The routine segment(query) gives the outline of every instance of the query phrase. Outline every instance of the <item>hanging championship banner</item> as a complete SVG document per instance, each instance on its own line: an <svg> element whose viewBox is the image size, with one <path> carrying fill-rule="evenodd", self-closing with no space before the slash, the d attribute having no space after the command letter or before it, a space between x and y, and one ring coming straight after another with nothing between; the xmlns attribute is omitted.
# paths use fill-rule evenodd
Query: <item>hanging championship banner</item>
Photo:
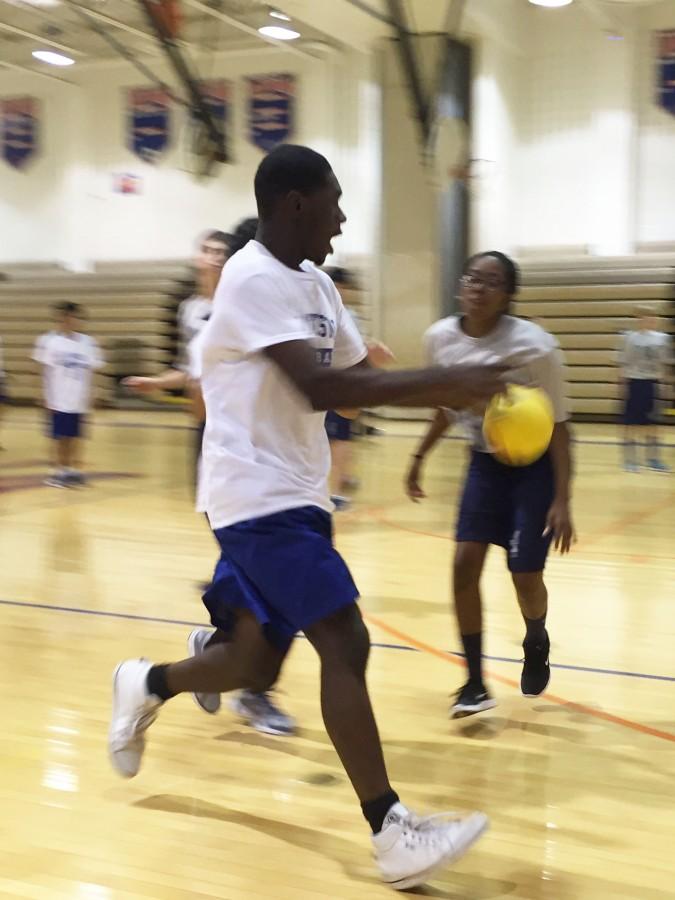
<svg viewBox="0 0 675 900"><path fill-rule="evenodd" d="M657 101L661 107L675 116L675 30L657 32Z"/></svg>
<svg viewBox="0 0 675 900"><path fill-rule="evenodd" d="M0 132L2 143L2 155L6 162L17 169L22 169L38 151L40 140L40 104L37 99L30 97L19 97L0 100Z"/></svg>
<svg viewBox="0 0 675 900"><path fill-rule="evenodd" d="M155 163L168 146L170 134L170 97L165 91L155 88L134 88L127 91L127 137L129 149L146 162Z"/></svg>
<svg viewBox="0 0 675 900"><path fill-rule="evenodd" d="M294 126L296 82L295 76L286 74L249 77L249 99L248 103L249 117L249 138L254 145L265 152L269 152L275 147L284 142L293 134Z"/></svg>

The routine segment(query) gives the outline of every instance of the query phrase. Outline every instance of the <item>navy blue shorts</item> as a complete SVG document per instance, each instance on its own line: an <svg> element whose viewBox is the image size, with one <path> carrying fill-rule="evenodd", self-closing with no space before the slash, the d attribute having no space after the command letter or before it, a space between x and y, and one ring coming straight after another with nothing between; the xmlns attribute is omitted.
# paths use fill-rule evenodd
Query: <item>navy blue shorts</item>
<svg viewBox="0 0 675 900"><path fill-rule="evenodd" d="M6 387L4 378L0 375L0 404L4 404L8 402L8 396L6 391Z"/></svg>
<svg viewBox="0 0 675 900"><path fill-rule="evenodd" d="M352 420L342 416L334 411L328 411L326 415L325 426L329 440L346 441L351 440L352 434Z"/></svg>
<svg viewBox="0 0 675 900"><path fill-rule="evenodd" d="M82 429L82 415L78 413L71 413L52 411L51 416L51 436L53 439L68 438L80 438Z"/></svg>
<svg viewBox="0 0 675 900"><path fill-rule="evenodd" d="M544 569L552 535L543 536L547 514L554 496L554 481L552 464L548 453L529 466L515 467L504 465L487 453L472 451L459 511L455 538L457 542L475 542L501 546L507 551L508 567L511 572L538 572Z"/></svg>
<svg viewBox="0 0 675 900"><path fill-rule="evenodd" d="M624 425L649 425L653 420L656 406L657 392L657 381L648 379L628 379L626 386L626 395L624 413Z"/></svg>
<svg viewBox="0 0 675 900"><path fill-rule="evenodd" d="M359 594L348 568L333 546L332 517L318 507L308 506L245 521L214 531L222 552L211 585L203 598L214 626L226 632L232 629L235 609L246 609L255 615L269 641L282 650L288 647L296 633L356 602Z"/></svg>

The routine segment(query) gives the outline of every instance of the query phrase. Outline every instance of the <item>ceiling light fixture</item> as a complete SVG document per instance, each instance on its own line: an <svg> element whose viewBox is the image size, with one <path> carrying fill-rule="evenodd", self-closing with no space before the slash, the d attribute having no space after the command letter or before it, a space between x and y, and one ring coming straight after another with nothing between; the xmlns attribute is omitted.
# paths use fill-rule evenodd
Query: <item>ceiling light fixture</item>
<svg viewBox="0 0 675 900"><path fill-rule="evenodd" d="M530 3L534 5L549 8L558 8L566 6L571 4L574 0L529 0Z"/></svg>
<svg viewBox="0 0 675 900"><path fill-rule="evenodd" d="M31 53L34 58L51 65L62 67L66 67L74 64L75 60L63 54L47 50L36 50Z"/></svg>
<svg viewBox="0 0 675 900"><path fill-rule="evenodd" d="M277 40L287 41L294 40L300 37L300 33L290 28L279 26L263 26L257 30L261 35Z"/></svg>
<svg viewBox="0 0 675 900"><path fill-rule="evenodd" d="M268 12L271 17L285 21L291 21L291 18L280 10L272 9Z"/></svg>

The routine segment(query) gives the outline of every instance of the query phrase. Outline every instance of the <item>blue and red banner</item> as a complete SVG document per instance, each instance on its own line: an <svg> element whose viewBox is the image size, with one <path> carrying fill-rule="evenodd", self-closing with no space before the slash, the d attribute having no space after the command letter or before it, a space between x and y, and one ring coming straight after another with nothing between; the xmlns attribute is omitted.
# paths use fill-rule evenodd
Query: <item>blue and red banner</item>
<svg viewBox="0 0 675 900"><path fill-rule="evenodd" d="M660 31L656 33L657 45L657 102L668 112L675 115L675 30Z"/></svg>
<svg viewBox="0 0 675 900"><path fill-rule="evenodd" d="M155 163L168 146L170 135L170 98L166 91L156 88L134 88L127 91L127 138L129 148L145 162Z"/></svg>
<svg viewBox="0 0 675 900"><path fill-rule="evenodd" d="M249 117L249 138L253 144L267 153L286 140L293 134L294 126L296 86L295 76L287 74L276 74L249 78L249 99L248 103Z"/></svg>
<svg viewBox="0 0 675 900"><path fill-rule="evenodd" d="M0 134L2 146L2 155L5 161L17 169L22 169L38 151L40 143L40 104L37 99L30 97L17 97L0 100Z"/></svg>

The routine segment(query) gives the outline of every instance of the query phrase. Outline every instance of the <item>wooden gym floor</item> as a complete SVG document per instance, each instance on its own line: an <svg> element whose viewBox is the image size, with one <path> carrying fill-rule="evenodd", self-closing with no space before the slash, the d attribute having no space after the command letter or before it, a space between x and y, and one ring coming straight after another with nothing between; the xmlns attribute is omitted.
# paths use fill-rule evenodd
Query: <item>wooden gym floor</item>
<svg viewBox="0 0 675 900"><path fill-rule="evenodd" d="M202 520L192 512L187 484L189 435L181 413L97 413L86 450L94 483L84 490L61 491L40 486L46 447L35 410L10 410L4 421L0 459L0 592L3 647L0 669L2 701L0 897L81 900L200 900L204 898L296 900L383 898L392 894L374 877L366 825L323 729L318 706L316 662L305 640L298 639L283 675L279 700L301 722L301 734L293 739L265 738L241 726L227 710L210 719L186 697L169 704L151 730L144 769L128 783L116 778L106 759L111 671L120 658L145 654L158 661L183 657L190 624L205 621L196 584L209 576L216 548ZM388 424L388 434L356 445L362 485L354 510L337 518L338 544L355 572L374 643L369 677L393 780L405 801L421 811L480 808L491 814L492 830L473 852L418 895L456 900L661 900L673 899L675 811L675 533L674 476L622 473L611 427L577 427L576 518L580 540L571 557L549 562L553 675L550 695L527 701L517 693L522 627L500 552L491 552L485 577L490 683L500 704L493 712L454 723L447 719L449 696L463 680L454 627L448 613L449 538L464 449L458 440L445 441L428 465L428 502L414 507L402 493L401 478L417 426ZM672 445L665 458L675 464Z"/></svg>

